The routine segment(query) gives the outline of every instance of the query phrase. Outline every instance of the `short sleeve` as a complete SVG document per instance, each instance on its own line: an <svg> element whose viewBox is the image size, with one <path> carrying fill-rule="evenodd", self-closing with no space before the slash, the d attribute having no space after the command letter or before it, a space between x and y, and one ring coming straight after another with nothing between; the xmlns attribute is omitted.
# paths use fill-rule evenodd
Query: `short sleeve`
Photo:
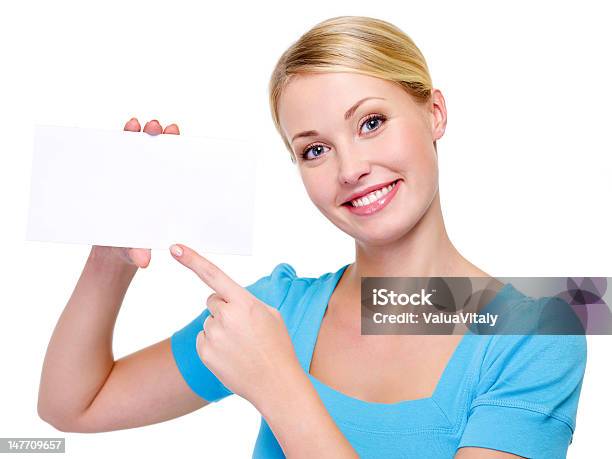
<svg viewBox="0 0 612 459"><path fill-rule="evenodd" d="M472 446L498 450L530 458L565 458L574 433L578 403L586 366L587 352L586 337L582 335L497 335L492 337L485 354L479 378L469 411L466 425L458 447Z"/></svg>
<svg viewBox="0 0 612 459"><path fill-rule="evenodd" d="M202 329L204 321L211 313L206 307L199 315L184 327L174 333L171 337L171 346L174 359L179 370L189 387L199 396L210 402L215 402L232 394L206 366L200 359L196 349L196 337ZM276 266L270 274L245 287L249 291L260 300L269 305L279 310L289 290L292 281L296 275L294 268L285 262Z"/></svg>

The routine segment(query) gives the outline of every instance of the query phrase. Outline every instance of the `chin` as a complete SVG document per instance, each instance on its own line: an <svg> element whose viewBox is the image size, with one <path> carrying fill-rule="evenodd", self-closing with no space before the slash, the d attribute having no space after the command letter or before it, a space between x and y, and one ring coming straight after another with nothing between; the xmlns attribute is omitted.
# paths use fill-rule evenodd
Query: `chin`
<svg viewBox="0 0 612 459"><path fill-rule="evenodd" d="M362 230L353 236L359 243L373 247L380 246L385 246L394 243L403 237L407 232L399 227L395 228L382 228L378 231L373 231L367 232Z"/></svg>
<svg viewBox="0 0 612 459"><path fill-rule="evenodd" d="M405 235L407 231L405 225L395 220L395 222L386 222L381 225L365 225L361 227L352 226L346 222L335 223L337 227L360 243L370 246L384 246L392 243L400 239Z"/></svg>
<svg viewBox="0 0 612 459"><path fill-rule="evenodd" d="M415 209L403 209L403 210L388 214L385 218L374 218L370 219L366 218L358 224L350 221L343 222L343 227L338 227L363 244L374 246L381 246L393 243L404 237L412 230L419 220L419 216Z"/></svg>

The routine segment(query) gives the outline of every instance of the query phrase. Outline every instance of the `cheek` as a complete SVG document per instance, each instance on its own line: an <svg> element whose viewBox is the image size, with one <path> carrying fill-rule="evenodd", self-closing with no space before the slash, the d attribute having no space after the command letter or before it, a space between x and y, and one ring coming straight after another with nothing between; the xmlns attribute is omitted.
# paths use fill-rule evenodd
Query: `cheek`
<svg viewBox="0 0 612 459"><path fill-rule="evenodd" d="M334 201L335 197L333 193L333 184L327 183L325 182L330 178L323 173L315 173L311 174L307 173L302 173L302 179L307 193L312 202L319 208L322 206Z"/></svg>
<svg viewBox="0 0 612 459"><path fill-rule="evenodd" d="M437 176L437 160L434 147L425 134L420 126L405 124L398 129L395 129L386 136L385 141L387 148L389 162L399 170L401 170L418 182L429 181Z"/></svg>
<svg viewBox="0 0 612 459"><path fill-rule="evenodd" d="M420 214L424 208L428 207L437 190L438 178L437 160L433 144L429 145L424 134L413 126L404 126L404 128L395 130L385 141L385 150L387 154L384 163L387 167L396 171L405 177L404 197L406 205L413 209L415 214Z"/></svg>

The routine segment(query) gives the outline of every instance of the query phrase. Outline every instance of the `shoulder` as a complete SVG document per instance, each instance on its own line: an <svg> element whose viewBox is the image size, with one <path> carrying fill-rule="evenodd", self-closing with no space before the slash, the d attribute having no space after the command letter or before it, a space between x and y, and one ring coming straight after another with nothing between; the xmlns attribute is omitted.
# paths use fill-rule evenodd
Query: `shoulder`
<svg viewBox="0 0 612 459"><path fill-rule="evenodd" d="M585 335L552 335L531 334L527 335L498 335L492 336L488 343L482 362L480 384L480 393L487 392L494 384L498 387L507 382L511 386L516 382L523 384L542 382L547 379L551 380L549 386L543 386L542 390L553 389L553 380L561 384L565 381L581 379L586 366L587 354L587 341ZM512 381L513 376L518 380ZM535 396L534 401L540 400Z"/></svg>
<svg viewBox="0 0 612 459"><path fill-rule="evenodd" d="M281 306L293 282L297 277L296 271L292 265L283 262L276 265L271 272L245 287L247 290L263 302L277 309Z"/></svg>
<svg viewBox="0 0 612 459"><path fill-rule="evenodd" d="M249 291L260 300L272 307L279 309L284 309L286 304L294 303L298 300L303 298L310 290L315 289L323 283L332 279L336 273L328 272L317 277L307 277L298 275L295 268L289 263L283 262L276 265L270 273L260 278L251 284L245 287Z"/></svg>
<svg viewBox="0 0 612 459"><path fill-rule="evenodd" d="M543 334L545 328L541 325L524 334L500 334L491 336L486 345L477 378L471 410L494 409L485 407L503 407L529 411L558 421L566 425L573 434L574 430L578 403L587 362L587 342L585 334ZM549 297L539 298L526 297L516 304L523 313L530 314L535 310L537 317L542 317L542 311L554 304L558 307L557 301Z"/></svg>
<svg viewBox="0 0 612 459"><path fill-rule="evenodd" d="M495 327L490 329L489 324L474 327L477 333L482 334L509 335L585 335L585 328L575 309L565 300L558 296L533 297L525 294L508 282L499 292L490 303L480 311L488 313L497 317Z"/></svg>
<svg viewBox="0 0 612 459"><path fill-rule="evenodd" d="M563 378L566 382L571 374L575 383L582 378L585 369L587 356L587 342L581 322L568 304L556 297L546 297L536 298L525 295L512 288L504 302L511 305L508 308L507 324L503 333L493 335L488 342L483 357L481 372L481 391L489 389L489 385L501 379L505 381L512 376L520 377L520 381L527 383L531 380L535 383L546 378Z"/></svg>
<svg viewBox="0 0 612 459"><path fill-rule="evenodd" d="M486 337L481 361L475 377L469 404L467 423L459 447L472 446L497 449L526 457L564 457L576 427L576 416L587 360L587 343L585 334L537 334L533 333L519 334L499 334ZM551 307L551 299L526 297L516 302L516 307L523 312Z"/></svg>

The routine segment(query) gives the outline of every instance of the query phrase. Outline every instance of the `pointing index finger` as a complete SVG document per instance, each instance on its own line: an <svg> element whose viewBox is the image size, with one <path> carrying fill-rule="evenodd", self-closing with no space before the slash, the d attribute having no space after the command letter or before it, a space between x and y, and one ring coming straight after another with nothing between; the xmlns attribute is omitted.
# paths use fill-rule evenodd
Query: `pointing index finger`
<svg viewBox="0 0 612 459"><path fill-rule="evenodd" d="M194 250L182 244L175 244L171 246L170 250L174 258L182 264L195 272L198 277L218 294L228 302L240 295L244 289L241 285L237 283L232 279L217 266L199 254Z"/></svg>

